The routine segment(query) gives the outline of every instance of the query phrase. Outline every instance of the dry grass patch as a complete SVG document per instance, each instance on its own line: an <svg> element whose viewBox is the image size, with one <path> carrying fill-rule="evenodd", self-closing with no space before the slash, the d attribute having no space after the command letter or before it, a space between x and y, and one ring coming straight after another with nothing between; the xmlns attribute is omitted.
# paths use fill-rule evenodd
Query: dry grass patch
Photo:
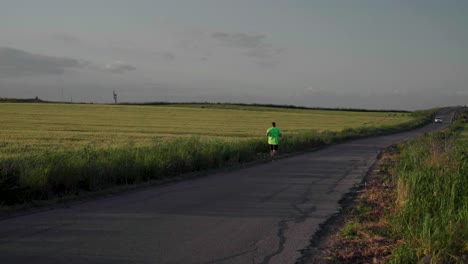
<svg viewBox="0 0 468 264"><path fill-rule="evenodd" d="M388 259L396 245L400 243L397 239L393 237L391 226L387 219L387 215L393 213L393 201L395 201L394 184L392 180L392 165L395 161L395 155L393 151L389 149L382 157L379 171L371 174L366 180L364 184L364 188L358 192L356 199L356 205L346 217L346 224L339 233L334 236L333 241L324 251L323 263L385 263Z"/></svg>

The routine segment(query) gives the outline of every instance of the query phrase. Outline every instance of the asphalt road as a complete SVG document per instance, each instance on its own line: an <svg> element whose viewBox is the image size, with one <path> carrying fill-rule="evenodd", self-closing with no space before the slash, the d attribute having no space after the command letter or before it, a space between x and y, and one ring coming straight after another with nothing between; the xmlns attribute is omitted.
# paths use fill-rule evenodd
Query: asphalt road
<svg viewBox="0 0 468 264"><path fill-rule="evenodd" d="M423 133L439 129L448 124L430 124L422 128L404 133L358 140L325 148L321 150L247 168L158 187L154 187L73 205L66 208L58 208L0 220L0 264L17 263L162 263L278 263L282 264L293 263L301 256L299 250L307 247L312 236L322 222L340 210L339 200L354 186L359 184L383 148ZM443 114L445 121L450 119L452 113L448 111Z"/></svg>

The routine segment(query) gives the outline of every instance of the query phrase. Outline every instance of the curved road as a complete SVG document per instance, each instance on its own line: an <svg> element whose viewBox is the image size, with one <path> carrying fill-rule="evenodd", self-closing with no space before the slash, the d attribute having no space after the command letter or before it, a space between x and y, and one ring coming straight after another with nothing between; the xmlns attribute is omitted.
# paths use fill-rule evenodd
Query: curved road
<svg viewBox="0 0 468 264"><path fill-rule="evenodd" d="M0 223L0 264L17 263L233 263L278 263L282 264L293 263L301 256L299 250L308 247L310 238L329 217L339 211L339 200L354 186L361 182L381 150L388 146L427 132L440 129L448 124L430 124L422 128L408 132L359 140L332 146L313 152L226 173L218 174L159 187L154 187L73 205L67 208L60 208L3 219ZM455 112L453 108L441 112L445 120L449 120Z"/></svg>

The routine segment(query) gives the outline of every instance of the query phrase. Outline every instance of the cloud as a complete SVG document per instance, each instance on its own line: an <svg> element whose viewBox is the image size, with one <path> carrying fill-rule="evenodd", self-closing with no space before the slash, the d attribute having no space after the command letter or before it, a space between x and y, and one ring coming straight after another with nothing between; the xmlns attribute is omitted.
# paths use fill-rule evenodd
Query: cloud
<svg viewBox="0 0 468 264"><path fill-rule="evenodd" d="M248 57L262 59L267 59L272 57L272 55L268 49L262 48L253 48L255 49L250 49L242 54Z"/></svg>
<svg viewBox="0 0 468 264"><path fill-rule="evenodd" d="M303 95L324 96L335 96L336 94L321 87L311 86L308 87L303 90Z"/></svg>
<svg viewBox="0 0 468 264"><path fill-rule="evenodd" d="M39 75L60 75L64 73L67 68L80 68L88 64L87 62L69 58L47 56L29 53L24 51L8 47L0 47L0 78L13 77L19 77Z"/></svg>
<svg viewBox="0 0 468 264"><path fill-rule="evenodd" d="M303 90L306 92L316 93L317 92L324 92L324 89L323 88L319 88L312 86L308 86L310 87L307 87Z"/></svg>
<svg viewBox="0 0 468 264"><path fill-rule="evenodd" d="M116 74L122 74L127 72L136 70L136 67L133 66L125 62L119 61L115 61L111 63L110 63L105 66L105 70Z"/></svg>
<svg viewBox="0 0 468 264"><path fill-rule="evenodd" d="M241 55L254 59L255 63L260 66L266 68L270 68L276 65L278 62L274 60L275 56L283 52L285 48L274 48L271 44L266 41L266 36L262 34L256 34L236 33L232 34L224 32L215 32L210 34L211 37L221 43L221 45L228 47L242 49Z"/></svg>
<svg viewBox="0 0 468 264"><path fill-rule="evenodd" d="M221 32L215 32L211 34L212 37L220 41L224 44L228 46L246 48L258 48L264 46L265 46L264 40L266 36L259 34L254 35L250 35L243 33L238 33L232 34Z"/></svg>
<svg viewBox="0 0 468 264"><path fill-rule="evenodd" d="M73 36L65 34L53 34L49 36L52 39L63 43L64 44L74 45L75 44L81 44L82 42L81 40Z"/></svg>
<svg viewBox="0 0 468 264"><path fill-rule="evenodd" d="M176 56L172 53L168 52L164 52L163 54L162 52L161 58L166 61L171 61L175 60Z"/></svg>

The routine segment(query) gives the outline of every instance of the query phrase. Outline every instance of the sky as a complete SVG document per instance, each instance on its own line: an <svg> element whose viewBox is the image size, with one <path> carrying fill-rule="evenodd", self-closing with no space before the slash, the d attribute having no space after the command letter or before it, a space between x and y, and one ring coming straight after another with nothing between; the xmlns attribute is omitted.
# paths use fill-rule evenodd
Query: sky
<svg viewBox="0 0 468 264"><path fill-rule="evenodd" d="M413 110L456 105L468 105L468 1L460 0L210 0L0 0L0 97L33 98L37 96L43 100L103 103L113 103L113 90L117 93L119 102L212 102L276 104L315 107Z"/></svg>

